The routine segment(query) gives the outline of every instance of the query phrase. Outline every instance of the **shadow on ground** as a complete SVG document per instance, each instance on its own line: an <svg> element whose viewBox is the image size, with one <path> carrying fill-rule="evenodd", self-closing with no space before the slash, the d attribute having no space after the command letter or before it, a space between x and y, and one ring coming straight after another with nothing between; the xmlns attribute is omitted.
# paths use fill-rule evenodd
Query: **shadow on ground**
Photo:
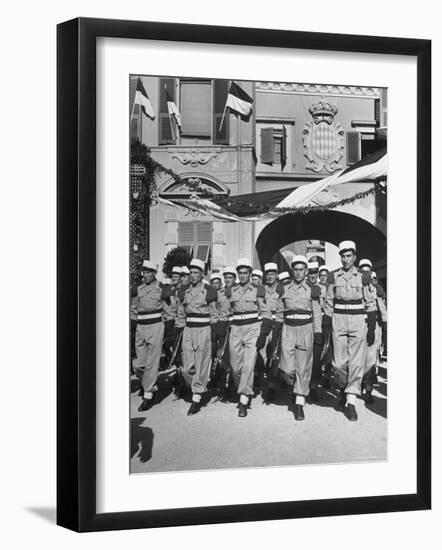
<svg viewBox="0 0 442 550"><path fill-rule="evenodd" d="M141 426L145 419L138 417L131 419L131 435L130 439L131 451L131 458L139 452L139 460L144 463L149 461L152 457L152 454L154 435L151 427Z"/></svg>
<svg viewBox="0 0 442 550"><path fill-rule="evenodd" d="M54 507L27 507L26 510L31 513L49 522L50 523L55 524L56 522L56 508Z"/></svg>

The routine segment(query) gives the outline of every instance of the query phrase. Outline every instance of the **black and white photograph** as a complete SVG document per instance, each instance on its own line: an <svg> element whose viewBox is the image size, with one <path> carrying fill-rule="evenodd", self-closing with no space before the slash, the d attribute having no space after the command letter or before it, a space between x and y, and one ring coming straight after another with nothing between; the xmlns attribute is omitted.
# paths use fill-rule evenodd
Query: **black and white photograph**
<svg viewBox="0 0 442 550"><path fill-rule="evenodd" d="M279 82L130 74L128 111L130 159L128 171L130 298L130 349L128 353L130 404L130 474L325 464L381 462L388 460L387 249L387 137L388 89L371 86L369 74L365 86L317 82Z"/></svg>

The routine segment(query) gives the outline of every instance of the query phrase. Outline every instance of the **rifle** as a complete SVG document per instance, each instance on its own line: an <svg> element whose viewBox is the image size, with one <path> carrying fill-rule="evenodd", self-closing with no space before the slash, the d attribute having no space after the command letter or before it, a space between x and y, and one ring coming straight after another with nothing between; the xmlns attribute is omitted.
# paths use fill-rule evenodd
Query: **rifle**
<svg viewBox="0 0 442 550"><path fill-rule="evenodd" d="M272 378L276 378L278 376L280 356L279 350L281 339L282 331L279 333L273 349L272 352L269 365L269 374L270 372Z"/></svg>
<svg viewBox="0 0 442 550"><path fill-rule="evenodd" d="M163 375L170 374L176 371L177 369L176 365L174 364L181 342L183 334L183 331L181 331L178 337L168 365L167 369L164 370L159 372L159 375Z"/></svg>
<svg viewBox="0 0 442 550"><path fill-rule="evenodd" d="M226 350L230 332L230 327L228 327L226 331L226 333L223 344L221 348L221 353L217 353L216 357L213 359L211 369L211 373L210 377L211 379L215 379L216 374L218 371L224 357L225 351Z"/></svg>

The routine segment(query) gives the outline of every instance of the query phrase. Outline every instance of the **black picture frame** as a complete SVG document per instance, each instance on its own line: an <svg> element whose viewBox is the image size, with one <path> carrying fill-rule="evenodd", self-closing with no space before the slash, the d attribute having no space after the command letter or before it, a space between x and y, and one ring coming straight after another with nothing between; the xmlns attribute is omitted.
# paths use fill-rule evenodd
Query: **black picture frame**
<svg viewBox="0 0 442 550"><path fill-rule="evenodd" d="M99 19L79 18L57 25L57 62L57 178L58 182L57 215L58 234L57 255L57 364L57 524L79 532L169 526L388 512L430 509L431 503L431 325L431 170L431 41L403 38L347 35L262 29ZM96 41L98 37L144 39L364 53L391 54L416 57L417 61L417 355L417 493L370 497L250 504L110 513L96 513L96 285L96 70Z"/></svg>

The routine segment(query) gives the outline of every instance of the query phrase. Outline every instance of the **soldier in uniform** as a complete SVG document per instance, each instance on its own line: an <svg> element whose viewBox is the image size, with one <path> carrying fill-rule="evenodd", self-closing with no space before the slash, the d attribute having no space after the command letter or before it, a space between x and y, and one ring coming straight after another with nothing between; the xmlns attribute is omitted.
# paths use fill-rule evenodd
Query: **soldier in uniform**
<svg viewBox="0 0 442 550"><path fill-rule="evenodd" d="M370 274L372 278L372 291L375 298L376 310L376 315L375 338L373 344L366 347L366 356L364 373L361 384L362 394L366 404L373 404L374 400L372 394L374 384L377 382L377 362L382 341L382 325L386 320L387 315L385 305L382 296L383 290L381 286L378 290L373 279L372 262L368 259L364 259L359 262L359 267L362 272L366 272Z"/></svg>
<svg viewBox="0 0 442 550"><path fill-rule="evenodd" d="M281 284L285 286L285 285L290 284L291 280L291 277L289 272L285 271L283 272L281 272L278 276L278 280Z"/></svg>
<svg viewBox="0 0 442 550"><path fill-rule="evenodd" d="M352 241L344 241L339 244L339 253L341 257L342 267L330 277L322 323L324 334L332 330L334 381L341 393L339 405L346 410L348 419L352 421L357 421L356 402L356 397L361 391L361 384L365 366L365 354L366 344L372 345L375 338L376 313L374 296L372 291L370 275L362 273L355 267L356 255L356 244Z"/></svg>
<svg viewBox="0 0 442 550"><path fill-rule="evenodd" d="M318 402L319 398L318 393L318 386L322 379L321 365L322 338L320 342L317 338L313 347L313 362L310 386L310 391L309 398L311 402ZM316 261L312 262L308 262L307 284L312 288L316 287L320 291L316 291L319 295L319 305L321 300L321 290L318 284L319 266L319 262ZM322 313L321 318L322 320Z"/></svg>
<svg viewBox="0 0 442 550"><path fill-rule="evenodd" d="M252 272L251 278L251 282L253 286L257 287L262 285L263 279L263 273L262 271L258 269L254 269Z"/></svg>
<svg viewBox="0 0 442 550"><path fill-rule="evenodd" d="M136 357L133 361L133 367L135 372L139 373L143 372L141 379L141 384L144 391L142 403L137 410L144 411L150 409L153 403L154 393L157 389L156 385L161 354L165 326L164 321L170 320L172 316L171 309L171 290L169 285L164 285L156 279L157 267L152 261L144 260L141 271L143 283L137 288L137 324L135 340Z"/></svg>
<svg viewBox="0 0 442 550"><path fill-rule="evenodd" d="M217 272L216 273L212 273L210 277L210 284L214 289L218 291L221 289L222 285L222 277L221 273Z"/></svg>
<svg viewBox="0 0 442 550"><path fill-rule="evenodd" d="M265 302L265 290L263 286L255 287L250 282L252 267L250 260L245 257L238 260L236 269L238 274L239 284L225 290L225 294L230 304L232 314L231 329L229 341L230 360L234 382L239 396L239 407L238 417L247 417L247 411L253 391L254 367L258 350L262 349L271 330L272 326L270 311ZM261 324L258 320L261 315Z"/></svg>
<svg viewBox="0 0 442 550"><path fill-rule="evenodd" d="M281 337L283 318L281 297L282 291L282 285L278 281L278 269L276 263L270 262L264 265L265 286L264 286L266 294L265 298L267 306L269 307L272 317L272 331L268 336L265 344L259 352L267 372L267 391L265 399L267 404L275 400L278 377L274 370L269 364L274 352L278 353L281 345Z"/></svg>
<svg viewBox="0 0 442 550"><path fill-rule="evenodd" d="M295 255L292 261L293 281L283 287L283 292L281 297L284 314L284 325L282 331L282 342L280 368L288 385L293 388L293 393L295 400L294 416L297 421L305 420L304 410L305 398L310 394L310 385L313 362L313 350L314 342L322 342L321 327L321 315L319 303L319 288L315 285L312 289L307 283L305 279L308 263L304 255Z"/></svg>
<svg viewBox="0 0 442 550"><path fill-rule="evenodd" d="M187 266L183 266L181 269L180 284L182 286L188 286L190 283L190 272L188 267Z"/></svg>
<svg viewBox="0 0 442 550"><path fill-rule="evenodd" d="M178 307L175 326L177 332L183 330L182 348L183 354L183 376L186 386L192 390L192 402L187 414L192 415L200 412L202 395L206 392L210 374L211 346L211 329L210 324L212 319L217 317L216 304L218 292L202 280L205 267L204 262L198 259L192 259L190 263L190 286L180 288Z"/></svg>
<svg viewBox="0 0 442 550"><path fill-rule="evenodd" d="M168 320L166 324L166 335L164 344L165 352L165 359L166 363L170 362L175 347L178 345L173 328L175 323L176 316L178 308L178 291L183 286L185 278L183 275L183 267L177 266L172 267L171 280L171 310L172 314L171 319ZM180 365L180 350L176 355L176 362Z"/></svg>
<svg viewBox="0 0 442 550"><path fill-rule="evenodd" d="M328 277L330 272L330 268L325 264L319 267L318 276L318 286L320 287L321 293L319 300L322 315L324 313L327 288L328 284ZM323 379L322 383L323 387L329 389L331 385L332 374L332 366L329 362L325 360L324 364L321 366L322 370L322 375ZM325 343L323 340L323 346Z"/></svg>

